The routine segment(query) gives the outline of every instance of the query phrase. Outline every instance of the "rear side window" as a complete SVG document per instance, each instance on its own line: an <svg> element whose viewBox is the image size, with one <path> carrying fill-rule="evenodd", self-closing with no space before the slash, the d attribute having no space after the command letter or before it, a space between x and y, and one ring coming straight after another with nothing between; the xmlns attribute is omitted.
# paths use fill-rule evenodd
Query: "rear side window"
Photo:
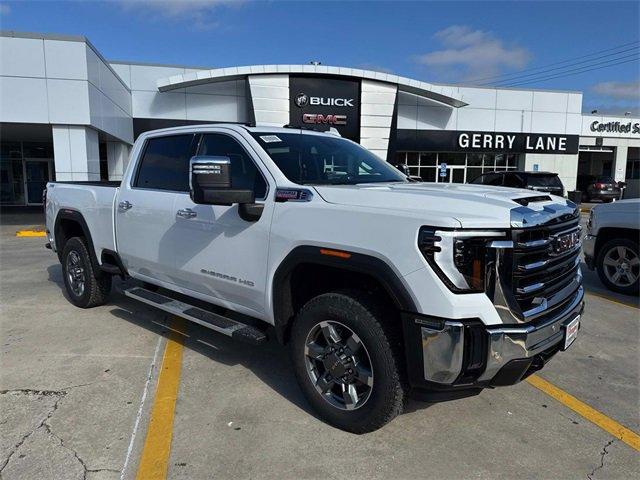
<svg viewBox="0 0 640 480"><path fill-rule="evenodd" d="M562 187L562 183L557 175L530 175L527 179L527 185L535 187Z"/></svg>
<svg viewBox="0 0 640 480"><path fill-rule="evenodd" d="M517 174L513 173L507 173L504 178L504 186L514 188L521 188L524 186L522 180Z"/></svg>
<svg viewBox="0 0 640 480"><path fill-rule="evenodd" d="M487 185L499 186L502 185L502 175L494 173L490 173L488 174L484 174L476 179L471 183L479 183Z"/></svg>
<svg viewBox="0 0 640 480"><path fill-rule="evenodd" d="M178 135L152 138L148 140L139 167L134 187L162 190L178 191L183 192L189 190L188 174L189 170L189 161L192 155L193 134L187 135Z"/></svg>
<svg viewBox="0 0 640 480"><path fill-rule="evenodd" d="M221 156L228 157L231 162L231 181L233 189L253 190L256 199L263 199L266 194L267 186L266 182L253 161L242 146L233 138L224 134L205 134L202 139L198 154L201 156Z"/></svg>

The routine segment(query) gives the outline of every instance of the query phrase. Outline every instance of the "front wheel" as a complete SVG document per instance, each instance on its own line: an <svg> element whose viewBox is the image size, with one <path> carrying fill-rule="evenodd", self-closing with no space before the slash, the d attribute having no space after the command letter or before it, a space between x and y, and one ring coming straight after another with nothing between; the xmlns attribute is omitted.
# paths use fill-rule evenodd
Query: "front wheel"
<svg viewBox="0 0 640 480"><path fill-rule="evenodd" d="M330 424L353 433L364 433L377 430L402 412L405 395L397 326L386 324L384 310L373 298L362 292L346 291L323 294L312 299L300 310L293 325L290 345L293 365L297 379L306 398L322 418Z"/></svg>
<svg viewBox="0 0 640 480"><path fill-rule="evenodd" d="M639 291L640 266L640 258L638 244L628 239L622 238L618 238L609 241L603 245L599 252L596 265L599 277L606 287L615 292L632 295Z"/></svg>
<svg viewBox="0 0 640 480"><path fill-rule="evenodd" d="M110 275L99 272L95 272L86 243L82 237L72 237L65 244L62 255L62 266L64 282L68 296L72 303L81 308L89 308L104 304L110 292L112 279Z"/></svg>

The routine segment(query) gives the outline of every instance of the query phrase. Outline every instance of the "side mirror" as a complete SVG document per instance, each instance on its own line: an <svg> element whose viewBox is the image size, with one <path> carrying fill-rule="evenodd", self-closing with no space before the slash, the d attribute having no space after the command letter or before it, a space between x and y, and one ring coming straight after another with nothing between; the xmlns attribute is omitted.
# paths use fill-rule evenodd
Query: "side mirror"
<svg viewBox="0 0 640 480"><path fill-rule="evenodd" d="M233 189L231 178L231 162L229 157L215 156L193 156L190 161L190 197L195 204L217 205L252 204L255 202L254 193L252 190L245 190Z"/></svg>
<svg viewBox="0 0 640 480"><path fill-rule="evenodd" d="M618 187L621 188L625 188L627 187L627 183L623 181L619 181L618 183Z"/></svg>

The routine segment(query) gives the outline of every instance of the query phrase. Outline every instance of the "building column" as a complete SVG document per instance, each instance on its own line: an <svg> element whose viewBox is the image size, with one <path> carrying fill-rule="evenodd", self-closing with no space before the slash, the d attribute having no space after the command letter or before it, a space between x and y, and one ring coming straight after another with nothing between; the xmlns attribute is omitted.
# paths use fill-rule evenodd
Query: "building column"
<svg viewBox="0 0 640 480"><path fill-rule="evenodd" d="M125 171L128 163L130 151L130 147L128 144L121 142L106 142L106 146L108 169L108 179L111 181L118 181L122 180Z"/></svg>
<svg viewBox="0 0 640 480"><path fill-rule="evenodd" d="M616 182L625 181L626 171L626 167L628 155L628 146L617 146L615 149L615 157L612 172L613 177Z"/></svg>
<svg viewBox="0 0 640 480"><path fill-rule="evenodd" d="M81 126L53 125L52 127L56 181L100 181L99 144L98 132L88 127Z"/></svg>
<svg viewBox="0 0 640 480"><path fill-rule="evenodd" d="M360 144L382 159L386 161L391 133L391 124L392 124L397 92L397 85L395 85L363 79L361 85L360 140Z"/></svg>
<svg viewBox="0 0 640 480"><path fill-rule="evenodd" d="M270 126L277 126L281 127L290 123L289 102L289 74L274 74L272 75L252 75L248 76L248 80L250 95L250 105L252 109L253 119L256 124Z"/></svg>

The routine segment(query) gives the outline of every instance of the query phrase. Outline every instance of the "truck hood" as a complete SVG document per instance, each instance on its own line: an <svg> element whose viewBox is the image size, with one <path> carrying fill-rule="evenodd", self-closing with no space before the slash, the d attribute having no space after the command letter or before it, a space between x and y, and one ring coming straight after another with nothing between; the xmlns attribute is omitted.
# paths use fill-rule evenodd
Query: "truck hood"
<svg viewBox="0 0 640 480"><path fill-rule="evenodd" d="M400 212L424 212L426 218L429 214L446 215L456 220L465 228L509 228L511 224L511 209L522 208L523 204L514 200L536 197L547 197L551 199L529 203L528 208L534 210L542 210L544 206L554 203L566 204L565 198L528 190L470 184L412 183L377 183L373 184L323 186L315 186L316 191L325 201L335 204L393 210Z"/></svg>

